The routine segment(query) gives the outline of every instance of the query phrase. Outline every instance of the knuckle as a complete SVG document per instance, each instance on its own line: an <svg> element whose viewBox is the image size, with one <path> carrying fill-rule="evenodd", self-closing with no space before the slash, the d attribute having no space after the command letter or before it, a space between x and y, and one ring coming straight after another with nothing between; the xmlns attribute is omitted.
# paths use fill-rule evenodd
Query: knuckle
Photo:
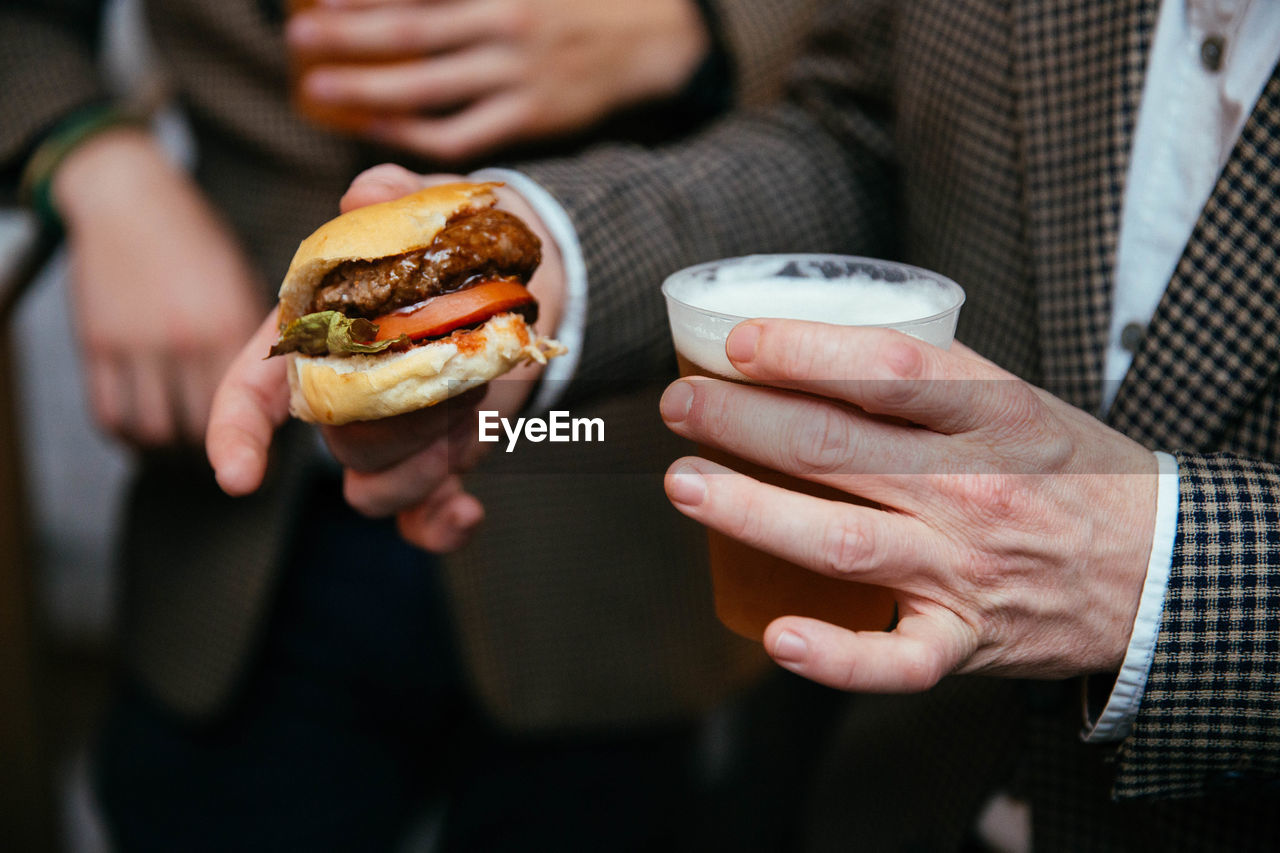
<svg viewBox="0 0 1280 853"><path fill-rule="evenodd" d="M987 551L974 548L965 547L956 549L949 557L949 562L954 568L954 576L957 583L956 592L963 596L983 588L990 583L998 580L998 574Z"/></svg>
<svg viewBox="0 0 1280 853"><path fill-rule="evenodd" d="M1025 428L1036 423L1043 410L1043 405L1039 397L1027 386L1020 382L1003 380L993 380L990 385L996 393L1003 393L1005 414L1009 423L1017 427Z"/></svg>
<svg viewBox="0 0 1280 853"><path fill-rule="evenodd" d="M1036 472L1062 471L1068 469L1076 452L1072 429L1067 428L1036 395L1028 393L1033 402L1028 407L1035 406L1022 431L1022 444L1030 458L1027 463L1030 470Z"/></svg>
<svg viewBox="0 0 1280 853"><path fill-rule="evenodd" d="M901 379L914 379L936 372L931 369L931 352L918 341L904 334L895 332L892 336L893 340L885 347L884 356L893 375Z"/></svg>
<svg viewBox="0 0 1280 853"><path fill-rule="evenodd" d="M938 684L946 673L946 667L943 654L939 648L934 645L925 643L916 643L909 646L901 661L903 681L913 690L922 691L930 689Z"/></svg>
<svg viewBox="0 0 1280 853"><path fill-rule="evenodd" d="M864 567L875 561L875 543L868 530L859 525L852 523L841 515L834 515L828 520L818 541L820 549L816 562L825 573L833 575L843 575L858 567Z"/></svg>
<svg viewBox="0 0 1280 853"><path fill-rule="evenodd" d="M505 83L523 83L536 78L541 68L541 58L526 51L506 47L494 49L486 56L487 73L491 79Z"/></svg>
<svg viewBox="0 0 1280 853"><path fill-rule="evenodd" d="M685 418L687 423L696 431L698 437L714 440L726 437L735 421L729 402L715 385L701 380L695 380L688 383L693 388L693 397Z"/></svg>
<svg viewBox="0 0 1280 853"><path fill-rule="evenodd" d="M831 360L827 349L818 338L818 331L810 324L804 324L782 338L775 355L779 374L784 378L796 381L808 381L825 378L830 369ZM767 354L770 348L769 344L778 339L770 335L767 326L761 333L760 350Z"/></svg>
<svg viewBox="0 0 1280 853"><path fill-rule="evenodd" d="M1063 436L1050 415L1044 402L1031 387L1015 381L993 380L987 386L988 393L982 404L994 414L991 420L997 434L995 438L1005 444L1016 443L1033 449L1037 454L1063 442Z"/></svg>
<svg viewBox="0 0 1280 853"><path fill-rule="evenodd" d="M1014 477L999 473L971 473L958 477L955 498L960 504L978 513L981 518L996 521L1007 520L1015 516L1020 502L1021 490Z"/></svg>
<svg viewBox="0 0 1280 853"><path fill-rule="evenodd" d="M920 401L927 389L926 383L920 380L896 378L867 380L862 383L862 395L871 409L882 411L895 411Z"/></svg>
<svg viewBox="0 0 1280 853"><path fill-rule="evenodd" d="M536 32L540 22L540 18L534 3L512 3L508 2L501 5L499 14L495 17L496 31L499 35L507 40L515 42L523 42L532 38Z"/></svg>
<svg viewBox="0 0 1280 853"><path fill-rule="evenodd" d="M1067 469L1075 455L1076 451L1075 444L1069 436L1059 431L1042 428L1038 437L1033 445L1039 449L1041 456L1041 470L1061 471Z"/></svg>
<svg viewBox="0 0 1280 853"><path fill-rule="evenodd" d="M752 545L756 544L760 533L767 520L767 510L755 490L745 489L741 496L741 511L731 515L727 521L725 532L734 538ZM715 482L709 483L709 499L715 501Z"/></svg>
<svg viewBox="0 0 1280 853"><path fill-rule="evenodd" d="M840 471L845 463L855 452L855 436L843 414L833 407L823 406L802 414L794 432L795 439L790 444L791 460L797 469L808 473L829 474Z"/></svg>
<svg viewBox="0 0 1280 853"><path fill-rule="evenodd" d="M523 92L518 96L510 98L507 102L504 126L505 132L511 132L538 129L538 119L548 112L554 104L550 102L542 103L535 93Z"/></svg>

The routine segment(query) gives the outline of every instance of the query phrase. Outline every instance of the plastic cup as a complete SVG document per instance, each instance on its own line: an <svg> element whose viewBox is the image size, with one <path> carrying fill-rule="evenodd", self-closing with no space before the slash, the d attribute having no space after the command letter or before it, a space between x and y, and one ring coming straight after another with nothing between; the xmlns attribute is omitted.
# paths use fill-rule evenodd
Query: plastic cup
<svg viewBox="0 0 1280 853"><path fill-rule="evenodd" d="M383 51L371 56L332 56L317 52L291 49L289 58L291 100L295 111L315 125L348 134L363 134L370 126L394 113L320 101L310 97L301 84L303 76L312 68L323 65L362 65L368 67L386 67L419 57L412 53L400 55ZM289 16L316 7L319 0L287 0L286 9Z"/></svg>
<svg viewBox="0 0 1280 853"><path fill-rule="evenodd" d="M682 376L703 375L739 382L750 381L730 364L723 346L730 330L747 318L778 317L839 324L893 328L945 349L951 345L964 292L956 282L928 270L883 260L841 255L790 254L745 256L709 262L682 270L668 277L662 287ZM717 616L731 630L758 642L769 622L782 615L808 616L855 630L882 630L891 627L896 614L893 593L885 588L827 577L753 548L713 530L708 530L708 547ZM698 446L700 455L761 481L828 499L858 502L848 494L773 471L708 447Z"/></svg>

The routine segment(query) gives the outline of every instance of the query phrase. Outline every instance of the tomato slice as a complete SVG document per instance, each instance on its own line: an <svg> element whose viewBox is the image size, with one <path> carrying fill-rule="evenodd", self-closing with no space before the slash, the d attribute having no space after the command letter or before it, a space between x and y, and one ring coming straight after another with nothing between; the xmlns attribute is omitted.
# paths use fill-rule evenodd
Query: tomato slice
<svg viewBox="0 0 1280 853"><path fill-rule="evenodd" d="M497 314L523 307L535 302L534 298L524 286L514 281L497 280L482 282L461 290L432 297L416 305L380 316L372 320L379 328L374 340L392 340L403 334L413 340L441 336L459 328L480 323Z"/></svg>

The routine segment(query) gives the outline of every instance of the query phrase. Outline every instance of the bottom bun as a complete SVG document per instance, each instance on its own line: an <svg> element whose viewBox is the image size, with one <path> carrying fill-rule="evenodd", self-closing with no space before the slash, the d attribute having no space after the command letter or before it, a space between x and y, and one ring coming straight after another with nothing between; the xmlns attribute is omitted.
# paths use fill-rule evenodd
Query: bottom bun
<svg viewBox="0 0 1280 853"><path fill-rule="evenodd" d="M539 337L519 314L506 313L495 316L476 329L458 331L446 338L414 346L404 352L316 357L294 354L289 357L290 408L293 415L308 422L336 425L393 416L427 407L481 385L526 361L542 363L566 350L555 340Z"/></svg>

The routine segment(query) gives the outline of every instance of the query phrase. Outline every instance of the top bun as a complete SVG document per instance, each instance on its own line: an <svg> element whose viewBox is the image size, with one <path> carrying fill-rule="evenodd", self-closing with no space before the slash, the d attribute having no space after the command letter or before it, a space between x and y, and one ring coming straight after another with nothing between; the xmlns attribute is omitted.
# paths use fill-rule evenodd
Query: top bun
<svg viewBox="0 0 1280 853"><path fill-rule="evenodd" d="M430 187L394 200L354 209L325 223L299 245L279 291L280 309L279 320L282 326L305 314L318 285L333 268L349 260L375 260L428 247L450 219L459 213L477 211L494 206L497 200L493 191L501 183L452 183Z"/></svg>

